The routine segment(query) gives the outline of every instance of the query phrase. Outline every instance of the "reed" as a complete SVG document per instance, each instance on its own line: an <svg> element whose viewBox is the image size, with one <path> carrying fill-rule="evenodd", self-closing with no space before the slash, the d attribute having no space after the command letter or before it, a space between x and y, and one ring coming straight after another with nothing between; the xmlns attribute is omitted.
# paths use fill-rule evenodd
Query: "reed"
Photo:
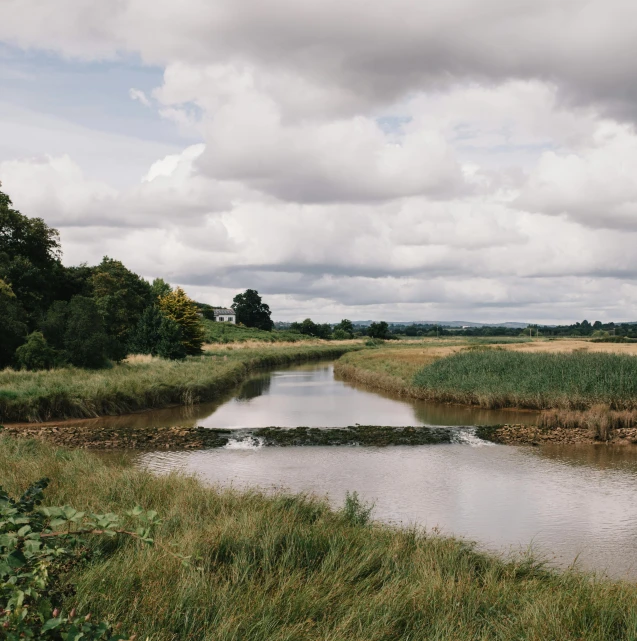
<svg viewBox="0 0 637 641"><path fill-rule="evenodd" d="M224 349L206 351L203 356L190 357L183 361L171 361L136 357L106 370L89 371L71 367L46 371L17 371L10 369L0 370L0 422L29 422L65 418L76 418L123 414L138 410L213 400L239 383L257 369L325 358L337 358L347 351L361 348L360 344L335 344L305 345L301 343L293 346L262 345L257 348L236 350Z"/></svg>
<svg viewBox="0 0 637 641"><path fill-rule="evenodd" d="M499 349L464 351L436 361L421 369L414 377L413 384L422 390L424 395L432 400L477 405L488 408L518 407L539 410L552 408L584 410L603 403L613 410L637 410L637 358L629 355L578 351L569 353L532 353Z"/></svg>
<svg viewBox="0 0 637 641"><path fill-rule="evenodd" d="M122 513L136 504L158 511L163 521L154 532L156 546L148 548L126 540L95 543L93 560L65 577L63 606L121 622L124 630L149 640L264 641L412 641L416 639L493 640L501 641L550 639L599 641L633 639L637 636L637 586L613 582L573 571L553 572L529 556L508 561L481 553L467 542L417 530L369 524L365 508L353 496L342 510L334 510L322 499L281 493L267 494L206 487L193 478L173 474L157 477L117 459L107 462L85 452L51 448L46 444L0 437L0 483L14 495L43 475L53 480L45 499L53 504L71 504L79 510ZM166 550L192 556L191 566L185 567Z"/></svg>

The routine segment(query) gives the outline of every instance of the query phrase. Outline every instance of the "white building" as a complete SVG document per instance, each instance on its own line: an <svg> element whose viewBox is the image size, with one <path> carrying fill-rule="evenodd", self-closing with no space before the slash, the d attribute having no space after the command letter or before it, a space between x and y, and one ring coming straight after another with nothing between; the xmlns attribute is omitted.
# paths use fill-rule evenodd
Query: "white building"
<svg viewBox="0 0 637 641"><path fill-rule="evenodd" d="M236 323L236 315L234 309L222 308L214 308L214 321L223 322Z"/></svg>

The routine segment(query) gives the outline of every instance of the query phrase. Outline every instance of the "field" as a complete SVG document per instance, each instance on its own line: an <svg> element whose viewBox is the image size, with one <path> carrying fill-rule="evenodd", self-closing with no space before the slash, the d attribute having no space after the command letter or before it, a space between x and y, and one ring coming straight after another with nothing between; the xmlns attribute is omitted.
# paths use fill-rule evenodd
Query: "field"
<svg viewBox="0 0 637 641"><path fill-rule="evenodd" d="M352 349L360 349L360 343L323 343L319 344L267 345L259 342L257 347L237 349L232 345L220 345L218 349L210 348L201 357L190 357L183 361L170 361L145 356L132 358L109 369L91 371L73 368L31 372L8 369L0 371L0 423L42 421L58 418L74 418L121 414L143 409L163 407L174 404L190 404L214 399L240 382L258 368L290 364L319 358L335 358Z"/></svg>
<svg viewBox="0 0 637 641"><path fill-rule="evenodd" d="M297 332L289 331L280 331L274 330L270 332L223 322L215 322L205 318L201 319L205 329L205 343L232 343L248 341L270 343L286 342L290 343L294 342L307 341L308 337Z"/></svg>
<svg viewBox="0 0 637 641"><path fill-rule="evenodd" d="M95 544L93 560L65 577L64 607L122 623L123 630L153 641L199 640L204 641L319 641L503 640L620 640L637 638L637 586L626 583L615 583L575 572L553 573L528 557L508 562L478 552L468 543L415 530L400 530L367 522L365 510L351 500L347 508L336 512L317 498L280 494L268 495L207 488L194 479L175 475L157 477L117 461L107 463L85 452L55 449L45 444L0 437L0 484L16 495L32 481L46 475L53 480L46 499L54 504L72 504L76 509L121 513L137 504L158 511L163 520L154 533L154 548L115 539ZM184 568L169 552L171 548L194 558L190 566Z"/></svg>

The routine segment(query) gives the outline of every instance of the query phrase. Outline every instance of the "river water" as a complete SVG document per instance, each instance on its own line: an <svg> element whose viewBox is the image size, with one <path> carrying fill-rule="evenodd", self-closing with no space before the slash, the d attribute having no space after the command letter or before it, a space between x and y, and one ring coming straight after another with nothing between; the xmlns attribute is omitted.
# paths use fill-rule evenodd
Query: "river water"
<svg viewBox="0 0 637 641"><path fill-rule="evenodd" d="M226 448L189 452L152 452L139 455L138 463L161 473L175 468L196 473L212 484L305 491L327 496L336 506L342 504L346 491L357 491L364 500L375 503L374 518L401 525L415 524L477 541L481 548L504 553L519 553L531 547L550 562L563 567L573 564L618 578L637 579L637 448L605 446L519 447L491 445L471 436L470 429L460 443L439 445L386 447L262 447L253 439L233 439ZM410 425L447 425L451 426L524 422L533 416L516 412L495 412L407 401L370 392L334 379L332 364L321 363L261 374L246 382L237 392L220 403L121 417L120 421L142 421L155 424L193 424L222 428L318 426L331 427L363 424L403 426Z"/></svg>

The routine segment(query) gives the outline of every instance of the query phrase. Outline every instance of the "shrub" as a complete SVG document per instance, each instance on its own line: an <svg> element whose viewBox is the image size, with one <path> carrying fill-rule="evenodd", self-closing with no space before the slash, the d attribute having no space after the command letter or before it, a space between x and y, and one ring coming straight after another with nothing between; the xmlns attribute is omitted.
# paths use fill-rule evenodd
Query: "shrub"
<svg viewBox="0 0 637 641"><path fill-rule="evenodd" d="M62 575L87 558L86 542L89 537L108 537L125 536L152 544L150 536L151 527L158 521L156 512L144 512L139 506L127 514L139 522L141 526L132 531L123 527L119 517L114 514L95 514L79 512L69 506L57 507L41 507L43 492L49 482L45 477L27 489L20 499L13 499L0 487L0 629L3 639L10 641L25 639L72 640L76 639L115 641L129 638L116 633L108 621L91 621L90 614L80 617L73 608L68 614L62 613L52 601Z"/></svg>
<svg viewBox="0 0 637 641"><path fill-rule="evenodd" d="M41 332L33 332L27 338L26 343L19 347L16 351L16 361L19 366L28 370L40 370L53 368L60 359L56 351L47 344L46 340Z"/></svg>

